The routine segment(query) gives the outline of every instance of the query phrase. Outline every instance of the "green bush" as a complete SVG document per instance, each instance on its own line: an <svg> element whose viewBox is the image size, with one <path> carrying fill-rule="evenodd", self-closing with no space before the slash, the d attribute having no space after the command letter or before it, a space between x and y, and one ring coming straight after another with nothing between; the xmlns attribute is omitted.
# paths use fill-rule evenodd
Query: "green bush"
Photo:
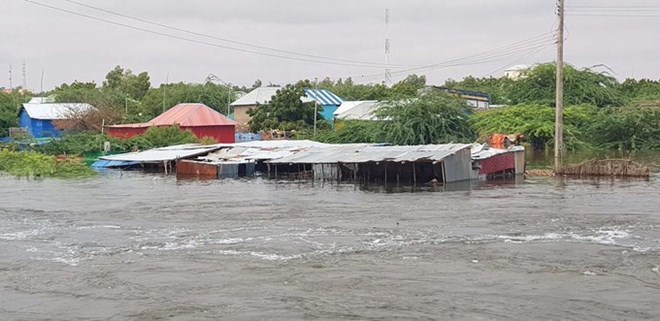
<svg viewBox="0 0 660 321"><path fill-rule="evenodd" d="M660 150L660 108L623 107L621 108L610 108L602 110L592 119L588 128L588 133L593 142L599 147L624 151L647 150Z"/></svg>
<svg viewBox="0 0 660 321"><path fill-rule="evenodd" d="M62 136L62 139L53 141L48 144L36 147L35 150L51 155L82 155L88 153L101 152L104 142L110 142L111 152L128 152L134 150L142 150L180 144L197 143L198 139L189 131L182 131L179 127L174 126L170 127L150 127L144 135L134 137L130 139L124 140L119 139L93 132L86 132Z"/></svg>
<svg viewBox="0 0 660 321"><path fill-rule="evenodd" d="M472 121L472 124L483 140L494 133L513 134L523 134L535 150L542 150L553 145L555 128L555 108L541 105L519 105L487 111L477 114ZM564 138L568 149L573 150L587 147L584 131L597 112L596 108L587 105L571 106L566 108L564 116Z"/></svg>
<svg viewBox="0 0 660 321"><path fill-rule="evenodd" d="M330 130L320 131L317 140L326 143L381 143L385 141L384 138L382 124L377 121L349 120L337 120L335 124L334 130Z"/></svg>
<svg viewBox="0 0 660 321"><path fill-rule="evenodd" d="M76 159L58 160L53 156L46 155L35 151L23 152L12 151L5 149L0 151L0 171L8 172L9 174L21 177L50 177L71 178L86 177L93 176L94 172L80 161Z"/></svg>
<svg viewBox="0 0 660 321"><path fill-rule="evenodd" d="M375 112L380 121L385 142L397 145L438 144L449 143L472 142L475 138L474 132L470 125L469 121L471 110L463 100L443 93L432 92L427 94L423 94L417 98L392 100L386 103Z"/></svg>

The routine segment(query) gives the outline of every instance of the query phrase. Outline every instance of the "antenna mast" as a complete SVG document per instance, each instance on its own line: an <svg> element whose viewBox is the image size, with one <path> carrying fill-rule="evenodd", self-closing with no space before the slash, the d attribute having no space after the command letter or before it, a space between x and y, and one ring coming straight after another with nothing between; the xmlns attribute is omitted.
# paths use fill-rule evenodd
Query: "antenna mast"
<svg viewBox="0 0 660 321"><path fill-rule="evenodd" d="M26 64L25 60L22 60L22 89L25 90L27 89L26 70Z"/></svg>
<svg viewBox="0 0 660 321"><path fill-rule="evenodd" d="M386 62L385 77L385 83L387 84L391 84L391 79L390 58L390 45L389 32L390 34L389 27L389 20L390 18L389 13L389 9L385 9L385 26L386 30L385 45L385 58Z"/></svg>
<svg viewBox="0 0 660 321"><path fill-rule="evenodd" d="M13 87L12 70L12 66L10 62L9 67L9 86L12 91L13 91Z"/></svg>

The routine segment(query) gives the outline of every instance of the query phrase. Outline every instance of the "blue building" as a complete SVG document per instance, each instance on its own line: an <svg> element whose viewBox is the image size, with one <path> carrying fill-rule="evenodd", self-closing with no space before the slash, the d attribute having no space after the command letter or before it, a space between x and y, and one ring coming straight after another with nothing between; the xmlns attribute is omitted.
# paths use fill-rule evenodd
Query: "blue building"
<svg viewBox="0 0 660 321"><path fill-rule="evenodd" d="M20 113L19 126L27 129L28 133L34 138L57 137L61 137L61 132L55 125L53 121L60 120L66 120L95 108L89 104L79 103L25 103L21 109Z"/></svg>
<svg viewBox="0 0 660 321"><path fill-rule="evenodd" d="M321 113L324 119L330 121L334 120L334 113L344 101L343 99L331 92L327 90L321 89L305 89L306 97L311 99L315 101L323 107L323 109Z"/></svg>

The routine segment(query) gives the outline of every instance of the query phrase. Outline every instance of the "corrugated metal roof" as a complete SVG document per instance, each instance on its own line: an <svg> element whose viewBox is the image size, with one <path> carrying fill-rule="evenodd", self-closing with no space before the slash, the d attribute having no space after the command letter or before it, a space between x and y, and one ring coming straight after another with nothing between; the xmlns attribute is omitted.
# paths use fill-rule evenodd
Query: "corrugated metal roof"
<svg viewBox="0 0 660 321"><path fill-rule="evenodd" d="M184 159L207 154L218 149L222 148L223 144L210 145L188 144L179 145L153 149L143 151L99 157L103 160L120 161L129 161L145 163L157 163L165 161L170 161L178 159Z"/></svg>
<svg viewBox="0 0 660 321"><path fill-rule="evenodd" d="M372 100L368 101L349 101L345 102L336 110L334 114L336 119L353 120L372 120L375 118L374 114L380 105L379 101Z"/></svg>
<svg viewBox="0 0 660 321"><path fill-rule="evenodd" d="M95 108L91 105L86 103L26 103L22 105L29 117L33 119L50 120L56 120L67 119L76 114L87 112Z"/></svg>
<svg viewBox="0 0 660 321"><path fill-rule="evenodd" d="M105 160L101 159L96 161L91 165L91 167L96 168L103 168L122 167L126 167L135 165L140 164L140 162L130 161L117 161Z"/></svg>
<svg viewBox="0 0 660 321"><path fill-rule="evenodd" d="M341 105L344 101L343 99L331 92L327 90L321 89L305 89L306 96L316 101L322 105Z"/></svg>
<svg viewBox="0 0 660 321"><path fill-rule="evenodd" d="M253 90L249 93L241 97L232 103L231 106L247 106L268 104L271 101L272 97L276 95L278 90L282 89L282 87L260 87ZM305 89L306 96L301 96L301 101L306 103L315 101L322 105L342 105L343 99L328 90L320 89Z"/></svg>
<svg viewBox="0 0 660 321"><path fill-rule="evenodd" d="M485 159L501 154L511 152L525 151L523 146L512 146L507 149L501 149L490 147L485 144L473 144L471 147L471 158L474 160L480 160Z"/></svg>
<svg viewBox="0 0 660 321"><path fill-rule="evenodd" d="M233 146L248 147L266 149L279 149L288 148L286 149L295 148L302 149L302 148L330 146L329 144L321 143L309 140L265 140L263 141L253 141L238 143L233 144Z"/></svg>
<svg viewBox="0 0 660 321"><path fill-rule="evenodd" d="M313 163L357 163L387 161L401 162L406 161L410 162L419 160L438 161L443 159L459 151L470 147L470 145L462 144L427 145L413 146L380 146L361 144L349 144L347 145L332 145L325 147L310 148L309 150L299 152L290 156L269 161L271 163L278 163L282 164L291 163L304 163L308 164Z"/></svg>
<svg viewBox="0 0 660 321"><path fill-rule="evenodd" d="M229 105L234 106L246 106L261 104L266 104L270 102L272 96L276 95L278 90L282 89L282 87L259 87L246 94Z"/></svg>
<svg viewBox="0 0 660 321"><path fill-rule="evenodd" d="M178 125L182 127L214 126L231 125L235 125L235 122L224 115L203 104L195 103L182 103L175 106L150 121L145 123L114 125L108 127L123 128L128 128L160 126L167 126Z"/></svg>

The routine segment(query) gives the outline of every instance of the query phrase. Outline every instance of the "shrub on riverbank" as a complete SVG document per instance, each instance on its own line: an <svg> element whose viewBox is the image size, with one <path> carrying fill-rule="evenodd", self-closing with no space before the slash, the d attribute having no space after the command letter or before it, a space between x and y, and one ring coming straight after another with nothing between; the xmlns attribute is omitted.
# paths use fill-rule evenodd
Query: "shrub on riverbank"
<svg viewBox="0 0 660 321"><path fill-rule="evenodd" d="M65 158L59 159L53 156L43 154L35 151L23 152L12 151L5 149L0 151L0 170L19 177L47 177L74 178L89 177L95 175L95 172L85 165L80 159L72 158Z"/></svg>
<svg viewBox="0 0 660 321"><path fill-rule="evenodd" d="M130 139L124 140L119 139L93 132L88 132L66 135L61 139L42 146L36 147L36 150L51 155L58 155L62 154L71 155L82 155L86 153L93 153L102 151L104 142L110 142L111 152L129 152L133 150L142 150L179 144L196 143L200 141L189 131L182 131L176 126L171 127L150 127L144 135L134 137Z"/></svg>
<svg viewBox="0 0 660 321"><path fill-rule="evenodd" d="M614 149L624 151L647 150L660 150L660 108L646 107L625 107L621 108L609 108L601 110L590 122L588 129L589 135L595 145L607 149Z"/></svg>

